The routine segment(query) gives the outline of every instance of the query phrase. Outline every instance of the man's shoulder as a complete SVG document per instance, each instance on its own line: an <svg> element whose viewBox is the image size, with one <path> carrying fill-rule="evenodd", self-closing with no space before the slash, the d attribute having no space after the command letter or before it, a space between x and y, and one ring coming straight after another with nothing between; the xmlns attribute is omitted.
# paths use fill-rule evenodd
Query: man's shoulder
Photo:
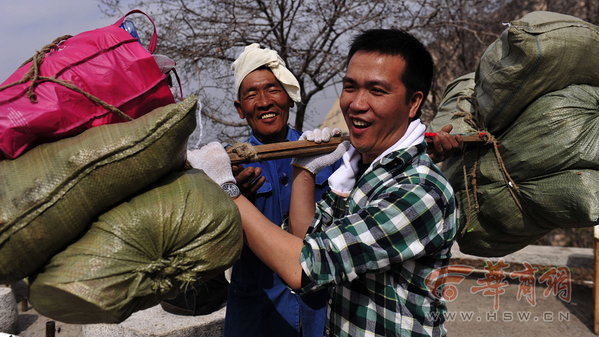
<svg viewBox="0 0 599 337"><path fill-rule="evenodd" d="M437 185L441 185L445 188L449 186L450 187L449 181L441 170L434 162L426 152L423 152L414 157L412 162L411 167L415 173L413 173L424 177L428 180L433 180Z"/></svg>
<svg viewBox="0 0 599 337"><path fill-rule="evenodd" d="M427 156L431 164L433 163L426 153L426 143L423 143L408 147L410 148L397 149L384 156L380 161L380 168L385 170L404 171L413 166L423 165L427 165Z"/></svg>
<svg viewBox="0 0 599 337"><path fill-rule="evenodd" d="M432 185L444 191L451 189L451 185L443 173L433 161L426 153L426 145L423 143L409 148L396 151L391 155L386 163L381 168L385 170L387 174L380 173L376 175L399 178L406 183L412 183L424 185ZM391 176L386 175L391 172ZM454 193L451 190L450 195Z"/></svg>

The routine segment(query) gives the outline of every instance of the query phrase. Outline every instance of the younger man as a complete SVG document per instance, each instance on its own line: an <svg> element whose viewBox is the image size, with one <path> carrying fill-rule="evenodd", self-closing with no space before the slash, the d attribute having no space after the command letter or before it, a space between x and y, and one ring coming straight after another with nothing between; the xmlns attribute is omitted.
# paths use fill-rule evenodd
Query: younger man
<svg viewBox="0 0 599 337"><path fill-rule="evenodd" d="M442 318L447 305L427 287L425 280L435 270L447 266L457 224L457 214L453 192L447 180L426 153L425 128L419 121L420 105L428 93L433 73L433 60L423 45L411 35L401 30L370 30L358 36L351 45L340 103L350 134L351 145L343 143L333 154L294 159L294 178L288 232L269 221L243 196L234 199L241 213L246 243L255 254L292 288L302 293L329 288L325 335L344 336L440 336L446 334ZM226 171L226 155L217 144L210 144L199 150L197 165L218 158L224 162L218 170L204 169L217 184L232 180L232 174ZM342 156L343 164L329 179L330 190L317 206L314 201L314 174Z"/></svg>

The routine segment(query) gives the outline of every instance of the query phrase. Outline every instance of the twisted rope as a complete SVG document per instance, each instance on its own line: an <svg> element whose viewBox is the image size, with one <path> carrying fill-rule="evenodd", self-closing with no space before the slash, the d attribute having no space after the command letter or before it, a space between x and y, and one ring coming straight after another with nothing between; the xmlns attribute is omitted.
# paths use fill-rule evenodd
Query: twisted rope
<svg viewBox="0 0 599 337"><path fill-rule="evenodd" d="M258 161L258 154L254 147L251 144L247 143L236 143L233 145L232 152L236 153L239 157L240 157L247 160L248 159L251 161Z"/></svg>
<svg viewBox="0 0 599 337"><path fill-rule="evenodd" d="M463 117L465 122L476 130L484 141L486 146L492 144L499 168L506 183L509 191L520 210L523 211L523 208L516 195L521 196L519 188L508 172L498 148L498 141L487 129L480 117L478 103L474 96L462 96L457 99L457 106L460 111L452 114L457 117ZM468 211L467 221L461 233L463 237L470 223L470 214L471 210L470 199L468 184L468 179L465 156L466 152L464 147L463 156L463 169L465 189L468 202ZM480 210L477 194L477 186L476 171L478 164L480 149L478 145L476 157L471 174L471 182L473 189L475 204L475 208L478 214ZM461 100L469 100L474 109L474 115L460 106Z"/></svg>

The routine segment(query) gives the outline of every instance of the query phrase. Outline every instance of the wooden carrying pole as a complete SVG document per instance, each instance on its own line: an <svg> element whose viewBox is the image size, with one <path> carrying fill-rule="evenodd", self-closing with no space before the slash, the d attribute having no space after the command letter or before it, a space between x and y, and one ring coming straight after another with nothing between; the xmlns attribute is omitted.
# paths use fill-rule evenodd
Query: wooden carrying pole
<svg viewBox="0 0 599 337"><path fill-rule="evenodd" d="M332 137L329 142L317 144L311 141L303 140L296 141L275 143L271 144L259 145L253 147L257 155L250 158L236 152L235 147L231 147L227 149L232 164L236 165L261 161L309 156L333 152L341 142L345 140L349 140L349 136L343 136L339 137ZM486 142L478 135L461 135L464 145L482 145ZM427 143L432 143L432 138L426 138Z"/></svg>

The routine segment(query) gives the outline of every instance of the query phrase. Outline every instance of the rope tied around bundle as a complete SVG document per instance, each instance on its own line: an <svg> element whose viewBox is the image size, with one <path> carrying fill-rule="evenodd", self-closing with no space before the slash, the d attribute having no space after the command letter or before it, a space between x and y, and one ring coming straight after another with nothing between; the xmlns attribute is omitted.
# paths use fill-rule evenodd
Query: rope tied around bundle
<svg viewBox="0 0 599 337"><path fill-rule="evenodd" d="M501 173L508 187L509 192L520 210L523 211L523 208L516 195L521 196L519 188L508 172L500 153L497 139L489 132L480 117L478 103L474 96L462 96L457 98L457 106L460 111L452 113L456 117L463 117L465 122L476 130L485 141L485 145L492 145L499 167ZM470 195L468 185L468 177L466 163L466 147L464 147L463 154L463 169L465 189L468 203L468 214L466 224L462 230L460 235L464 236L470 223L470 216L471 208ZM478 146L475 160L472 171L470 174L474 197L476 211L479 212L480 208L477 195L477 184L476 173L480 150L480 146ZM459 103L463 100L469 100L473 107L474 114L464 109Z"/></svg>
<svg viewBox="0 0 599 337"><path fill-rule="evenodd" d="M40 76L40 69L46 55L51 52L59 49L60 42L64 41L72 37L71 35L65 35L56 39L51 43L45 46L39 51L38 51L29 59L19 66L20 69L31 61L31 65L29 70L21 79L9 84L0 87L0 91L10 88L17 85L24 84L31 81L26 94L32 104L37 103L37 97L35 90L38 85L45 82L52 82L63 86L84 96L94 103L101 106L111 112L128 121L134 120L117 108L88 93L71 83L52 77Z"/></svg>
<svg viewBox="0 0 599 337"><path fill-rule="evenodd" d="M247 143L234 143L233 147L231 152L235 153L240 157L246 160L253 161L258 161L258 153L254 147L251 144Z"/></svg>

